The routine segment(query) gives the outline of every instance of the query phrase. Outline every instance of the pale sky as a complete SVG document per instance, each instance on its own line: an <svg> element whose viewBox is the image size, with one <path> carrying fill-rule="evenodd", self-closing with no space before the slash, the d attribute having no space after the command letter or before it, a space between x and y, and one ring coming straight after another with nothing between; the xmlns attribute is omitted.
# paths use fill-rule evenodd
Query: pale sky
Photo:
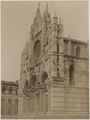
<svg viewBox="0 0 90 120"><path fill-rule="evenodd" d="M16 1L9 1L7 2L2 2L1 21L1 79L3 80L14 81L20 79L20 68L21 56L21 52L24 46L28 38L29 40L30 25L32 24L36 11L38 2L34 2L26 1L27 2L21 1L22 2ZM60 17L61 17L63 25L64 25L64 36L65 36L71 35L71 38L86 41L88 40L88 2L66 2L62 1L64 2L48 2L49 10L51 14L52 18L54 15L56 11L57 16ZM44 11L46 3L47 2L41 2L41 11ZM41 13L42 15L42 12Z"/></svg>

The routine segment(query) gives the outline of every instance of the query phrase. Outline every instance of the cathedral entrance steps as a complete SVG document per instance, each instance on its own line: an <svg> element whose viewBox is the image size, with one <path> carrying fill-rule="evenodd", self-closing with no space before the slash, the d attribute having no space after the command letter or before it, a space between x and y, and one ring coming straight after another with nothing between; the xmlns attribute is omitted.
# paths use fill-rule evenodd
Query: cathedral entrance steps
<svg viewBox="0 0 90 120"><path fill-rule="evenodd" d="M1 119L18 119L19 118L18 115L1 115Z"/></svg>
<svg viewBox="0 0 90 120"><path fill-rule="evenodd" d="M64 114L66 113L58 114L54 114L46 113L48 114L42 113L37 113L39 114L35 113L31 113L33 114L28 113L27 114L17 115L5 115L1 116L3 120L4 119L88 119L89 118L89 114L87 113L74 113L70 114L72 113L68 113Z"/></svg>
<svg viewBox="0 0 90 120"><path fill-rule="evenodd" d="M89 118L89 114L79 114L75 113L77 114L53 114L49 115L45 114L47 115L43 114L29 114L27 115L28 114L20 115L2 115L1 118L4 119L88 119Z"/></svg>

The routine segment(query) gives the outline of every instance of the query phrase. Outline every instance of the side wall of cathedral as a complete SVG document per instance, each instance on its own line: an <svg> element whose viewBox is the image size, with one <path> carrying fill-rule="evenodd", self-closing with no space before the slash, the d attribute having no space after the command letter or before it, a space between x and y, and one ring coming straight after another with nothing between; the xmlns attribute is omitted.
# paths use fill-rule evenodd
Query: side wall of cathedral
<svg viewBox="0 0 90 120"><path fill-rule="evenodd" d="M66 102L65 107L66 105L66 111L71 112L81 112L86 113L84 112L88 113L89 100L88 96L89 98L88 88L90 87L88 86L89 80L89 74L88 70L89 72L88 63L89 65L88 60L88 45L89 44L85 43L80 42L82 43L75 41L71 41L71 54L72 58L70 59L68 55L67 56L66 58L65 56L65 65L66 63L65 67L67 68L65 74L66 78L65 82L65 86L67 86L69 87L66 87L65 92L65 98ZM71 74L73 74L73 78L71 78ZM73 66L73 67L71 70L70 67ZM65 53L67 54L69 53Z"/></svg>

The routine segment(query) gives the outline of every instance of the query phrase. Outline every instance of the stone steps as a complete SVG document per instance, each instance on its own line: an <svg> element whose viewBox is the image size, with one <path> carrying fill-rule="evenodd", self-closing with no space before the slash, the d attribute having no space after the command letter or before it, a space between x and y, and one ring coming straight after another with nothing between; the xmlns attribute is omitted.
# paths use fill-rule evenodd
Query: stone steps
<svg viewBox="0 0 90 120"><path fill-rule="evenodd" d="M4 119L88 119L89 118L89 114L45 114L47 115L43 114L30 114L32 115L28 114L24 114L22 115L2 115L1 118Z"/></svg>

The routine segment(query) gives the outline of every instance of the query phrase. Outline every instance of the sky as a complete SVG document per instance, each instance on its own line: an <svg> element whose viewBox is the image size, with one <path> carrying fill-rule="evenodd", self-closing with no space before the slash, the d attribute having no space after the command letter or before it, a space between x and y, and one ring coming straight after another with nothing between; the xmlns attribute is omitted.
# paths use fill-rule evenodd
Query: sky
<svg viewBox="0 0 90 120"><path fill-rule="evenodd" d="M35 15L38 3L36 0L36 2L26 1L9 1L5 2L4 0L1 5L1 78L2 80L11 81L15 81L20 79L20 71L21 57L21 53L26 42L29 38L30 31L30 27L33 22ZM51 14L52 18L55 14L59 17L60 17L64 26L64 36L67 37L71 34L71 38L80 40L84 41L88 41L88 2L84 2L66 1L68 2L63 1L59 1L57 2L41 2L40 4L41 10L41 14L45 9L46 3L48 3L49 10Z"/></svg>

